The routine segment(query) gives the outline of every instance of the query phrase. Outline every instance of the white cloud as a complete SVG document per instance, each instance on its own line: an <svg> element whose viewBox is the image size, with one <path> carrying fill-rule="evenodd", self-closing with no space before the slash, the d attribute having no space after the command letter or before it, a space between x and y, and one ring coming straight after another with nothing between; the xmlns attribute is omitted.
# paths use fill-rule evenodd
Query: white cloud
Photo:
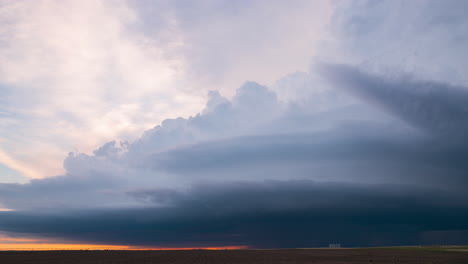
<svg viewBox="0 0 468 264"><path fill-rule="evenodd" d="M146 129L167 118L190 115L199 111L208 90L218 90L231 97L242 82L251 79L269 84L290 71L307 69L310 59L324 35L324 29L331 11L328 1L295 1L291 4L283 1L252 1L239 3L210 1L187 2L183 1L105 1L97 0L75 1L5 1L1 3L0 20L3 26L0 31L0 133L3 139L0 143L0 150L3 154L0 162L32 178L56 175L63 172L60 160L66 152L73 150L88 152L104 142L114 138L131 139Z"/></svg>

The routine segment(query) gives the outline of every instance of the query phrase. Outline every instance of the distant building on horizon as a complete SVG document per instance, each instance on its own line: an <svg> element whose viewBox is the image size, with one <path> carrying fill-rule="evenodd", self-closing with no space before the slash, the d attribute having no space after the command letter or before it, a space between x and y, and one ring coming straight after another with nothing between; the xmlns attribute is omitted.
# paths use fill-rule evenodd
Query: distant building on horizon
<svg viewBox="0 0 468 264"><path fill-rule="evenodd" d="M337 243L333 244L329 244L329 248L341 248L341 244L340 243Z"/></svg>

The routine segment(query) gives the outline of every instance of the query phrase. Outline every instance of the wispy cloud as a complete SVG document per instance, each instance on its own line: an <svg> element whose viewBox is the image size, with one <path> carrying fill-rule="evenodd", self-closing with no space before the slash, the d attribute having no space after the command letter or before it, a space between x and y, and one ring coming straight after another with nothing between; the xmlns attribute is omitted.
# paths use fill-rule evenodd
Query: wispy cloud
<svg viewBox="0 0 468 264"><path fill-rule="evenodd" d="M176 79L184 71L185 60L171 52L177 41L177 36L163 44L133 29L139 22L138 14L123 1L108 2L104 1L8 1L1 5L0 20L2 24L0 55L0 79L3 90L1 110L14 115L4 117L8 121L0 126L3 139L1 143L2 157L0 161L32 178L55 175L62 171L61 163L57 160L70 150L77 149L88 151L104 140L119 137L126 138L160 120L162 116L173 116L186 115L198 109L200 103L197 97L184 94L177 89Z"/></svg>

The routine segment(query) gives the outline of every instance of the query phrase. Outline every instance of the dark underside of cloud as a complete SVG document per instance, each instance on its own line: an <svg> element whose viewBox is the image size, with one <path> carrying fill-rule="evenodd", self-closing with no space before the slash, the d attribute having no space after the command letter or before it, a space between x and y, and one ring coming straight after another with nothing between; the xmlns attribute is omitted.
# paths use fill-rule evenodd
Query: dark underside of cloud
<svg viewBox="0 0 468 264"><path fill-rule="evenodd" d="M166 208L127 209L119 210L93 210L67 211L58 213L6 212L1 213L0 224L3 231L27 233L29 235L66 238L75 241L91 241L99 243L107 243L172 247L244 245L261 248L292 247L308 247L325 246L329 243L340 242L347 246L370 246L428 244L452 244L465 243L468 232L468 209L465 202L453 202L463 198L449 192L384 185L362 185L327 183L320 184L309 181L270 181L261 183L240 183L225 185L195 185L187 194L168 190L156 190L130 194L143 198L169 202L170 206Z"/></svg>
<svg viewBox="0 0 468 264"><path fill-rule="evenodd" d="M118 147L112 142L104 145L92 155L70 155L65 162L67 175L21 184L0 184L0 202L18 211L0 213L0 230L11 234L58 238L75 241L172 247L244 245L261 248L276 247L314 247L339 242L347 246L374 246L416 244L453 244L468 243L468 142L466 136L468 95L467 88L409 78L391 78L370 74L353 67L341 65L321 65L321 72L340 92L354 94L360 101L357 107L344 106L334 111L310 113L304 105L289 105L279 102L274 94L265 87L250 82L230 101L213 92L203 113L188 119L165 120L161 126L148 131L136 142Z"/></svg>

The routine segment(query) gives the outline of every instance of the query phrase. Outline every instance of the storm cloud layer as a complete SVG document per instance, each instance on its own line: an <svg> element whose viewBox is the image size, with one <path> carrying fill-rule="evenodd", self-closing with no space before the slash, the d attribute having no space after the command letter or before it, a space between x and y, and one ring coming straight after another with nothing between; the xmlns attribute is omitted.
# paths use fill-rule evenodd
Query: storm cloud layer
<svg viewBox="0 0 468 264"><path fill-rule="evenodd" d="M28 235L38 235L71 239L75 241L87 241L165 247L247 245L253 247L289 247L324 246L330 241L340 241L348 246L377 246L407 244L441 244L466 243L466 235L468 211L465 205L448 205L453 200L460 199L450 194L440 195L439 191L423 189L406 188L399 186L379 186L335 184L317 184L305 181L276 182L272 181L255 184L205 185L197 185L187 194L159 190L135 194L158 202L164 200L173 204L168 208L158 208L62 212L58 215L16 212L2 214L2 230L10 232L28 232Z"/></svg>
<svg viewBox="0 0 468 264"><path fill-rule="evenodd" d="M292 247L323 246L334 241L340 241L349 246L370 246L403 244L466 243L468 208L467 186L468 144L464 132L468 126L464 117L468 103L467 88L433 81L421 81L414 78L370 74L354 66L321 64L318 71L335 87L328 92L354 97L347 102L326 110L312 108L313 101L299 103L279 101L274 91L250 81L238 89L231 101L212 91L203 112L193 117L166 120L133 142L110 142L97 149L93 155L70 153L64 163L67 173L63 176L32 181L27 184L0 184L0 203L17 211L1 212L0 230L11 233L104 243L164 246L204 246L247 245L253 247Z"/></svg>

